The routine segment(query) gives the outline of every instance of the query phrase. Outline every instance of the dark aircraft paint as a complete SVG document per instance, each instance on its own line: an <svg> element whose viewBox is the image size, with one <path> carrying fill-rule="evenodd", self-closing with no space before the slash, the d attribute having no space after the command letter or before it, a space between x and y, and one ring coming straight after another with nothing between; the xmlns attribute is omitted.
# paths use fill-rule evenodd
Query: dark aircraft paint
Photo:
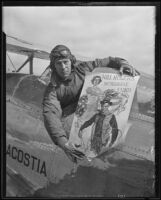
<svg viewBox="0 0 161 200"><path fill-rule="evenodd" d="M34 171L45 176L45 177L47 176L46 169L46 165L45 161L42 161L38 158L34 156L29 154L30 153L25 152L21 149L16 148L18 147L12 146L9 144L7 148L6 155L20 163L22 163L25 167L29 167Z"/></svg>

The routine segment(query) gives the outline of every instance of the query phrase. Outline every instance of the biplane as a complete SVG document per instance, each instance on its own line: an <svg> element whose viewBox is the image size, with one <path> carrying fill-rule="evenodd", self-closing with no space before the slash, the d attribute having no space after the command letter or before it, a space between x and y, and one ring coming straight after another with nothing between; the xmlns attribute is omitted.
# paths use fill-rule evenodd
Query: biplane
<svg viewBox="0 0 161 200"><path fill-rule="evenodd" d="M39 49L35 49L31 43L10 36L6 36L6 52L27 56L26 60L21 66L16 68L13 72L6 73L6 192L6 196L29 197L109 197L155 197L155 146L154 135L155 131L154 122L155 109L154 100L154 77L140 71L141 75L134 98L129 118L130 126L124 142L111 150L102 154L100 157L96 158L91 162L84 161L79 164L73 164L59 147L53 144L44 126L42 112L42 100L44 91L50 79L50 71L48 66L41 75L35 75L34 70L33 59L45 59L49 62L49 52ZM29 64L29 73L22 73L21 71L27 64ZM68 119L63 119L65 125L72 122Z"/></svg>

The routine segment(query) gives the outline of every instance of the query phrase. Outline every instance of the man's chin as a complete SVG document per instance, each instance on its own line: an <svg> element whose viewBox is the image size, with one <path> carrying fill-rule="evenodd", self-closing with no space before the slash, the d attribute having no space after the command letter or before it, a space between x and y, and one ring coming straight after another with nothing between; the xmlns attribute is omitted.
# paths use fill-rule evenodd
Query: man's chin
<svg viewBox="0 0 161 200"><path fill-rule="evenodd" d="M64 79L68 79L70 75L71 74L63 74L62 77Z"/></svg>

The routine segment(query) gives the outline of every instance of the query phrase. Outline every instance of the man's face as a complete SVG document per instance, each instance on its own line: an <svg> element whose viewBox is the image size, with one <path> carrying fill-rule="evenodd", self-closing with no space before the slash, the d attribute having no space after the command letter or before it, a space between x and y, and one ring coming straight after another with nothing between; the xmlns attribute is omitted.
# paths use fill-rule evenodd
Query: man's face
<svg viewBox="0 0 161 200"><path fill-rule="evenodd" d="M55 62L55 67L58 74L61 78L66 79L69 75L70 77L71 71L71 60L67 58L63 58L65 59L57 59Z"/></svg>
<svg viewBox="0 0 161 200"><path fill-rule="evenodd" d="M100 80L99 78L95 78L93 82L94 87L95 86L99 84Z"/></svg>
<svg viewBox="0 0 161 200"><path fill-rule="evenodd" d="M101 109L102 113L106 115L110 114L109 107L110 107L109 103L104 103L101 107Z"/></svg>

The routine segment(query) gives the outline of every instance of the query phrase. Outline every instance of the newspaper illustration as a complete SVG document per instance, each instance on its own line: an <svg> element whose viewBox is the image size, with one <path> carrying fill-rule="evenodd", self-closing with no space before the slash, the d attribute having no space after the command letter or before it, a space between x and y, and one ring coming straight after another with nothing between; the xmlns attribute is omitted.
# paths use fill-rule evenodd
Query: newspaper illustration
<svg viewBox="0 0 161 200"><path fill-rule="evenodd" d="M102 153L114 147L124 139L127 133L128 129L128 119L133 99L139 76L134 77L127 75L121 75L114 73L99 72L95 73L90 73L86 76L84 84L77 107L74 117L71 129L69 141L74 142L75 146L82 150L89 159L96 157Z"/></svg>

